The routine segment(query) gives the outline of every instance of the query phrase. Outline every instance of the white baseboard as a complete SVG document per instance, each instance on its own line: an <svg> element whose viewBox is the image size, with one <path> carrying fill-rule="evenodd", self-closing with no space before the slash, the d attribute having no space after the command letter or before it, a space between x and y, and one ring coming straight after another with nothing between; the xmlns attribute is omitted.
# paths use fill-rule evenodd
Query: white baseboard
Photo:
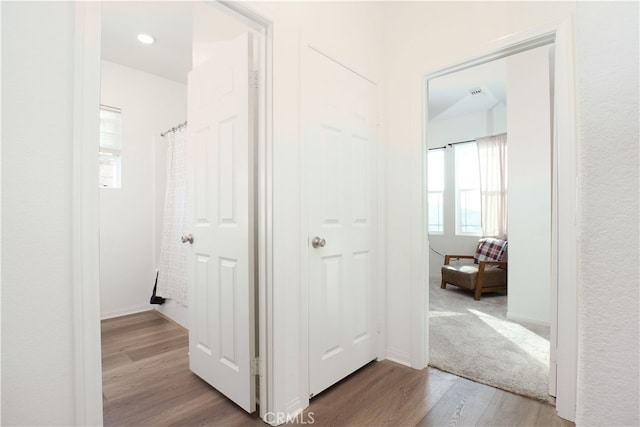
<svg viewBox="0 0 640 427"><path fill-rule="evenodd" d="M132 307L124 309L103 313L101 313L101 320L104 320L127 315L153 310L153 307L149 305L143 305L145 306Z"/></svg>
<svg viewBox="0 0 640 427"><path fill-rule="evenodd" d="M551 322L547 321L543 321L539 319L536 319L515 313L510 312L508 311L506 315L507 318L516 322L520 322L527 323L544 326L549 327Z"/></svg>
<svg viewBox="0 0 640 427"><path fill-rule="evenodd" d="M391 361L408 367L412 367L411 364L410 355L405 352L399 351L391 348L387 348L386 355L386 359Z"/></svg>
<svg viewBox="0 0 640 427"><path fill-rule="evenodd" d="M188 330L189 323L188 308L179 304L172 300L167 299L164 304L160 305L155 305L155 310L176 323L182 327Z"/></svg>

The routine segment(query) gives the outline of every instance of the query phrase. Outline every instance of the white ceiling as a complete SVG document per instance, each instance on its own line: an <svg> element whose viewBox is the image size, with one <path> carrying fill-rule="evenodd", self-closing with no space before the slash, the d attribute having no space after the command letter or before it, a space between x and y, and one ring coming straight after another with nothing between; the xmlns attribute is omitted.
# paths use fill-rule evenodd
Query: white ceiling
<svg viewBox="0 0 640 427"><path fill-rule="evenodd" d="M429 115L430 119L439 118L445 118L471 114L477 112L489 110L502 101L506 105L506 59L502 59L429 80L428 89ZM485 95L474 96L470 94L469 89L480 87Z"/></svg>
<svg viewBox="0 0 640 427"><path fill-rule="evenodd" d="M192 65L192 9L194 2L154 2L104 1L102 11L102 59L114 62L164 77L171 80L186 83L187 74ZM139 32L147 32L156 38L156 44L144 45L137 41L136 37Z"/></svg>
<svg viewBox="0 0 640 427"><path fill-rule="evenodd" d="M102 59L154 74L168 79L186 84L188 72L192 69L194 52L202 58L211 42L233 38L242 32L251 31L248 27L203 2L183 1L128 1L108 0L103 2L102 17ZM135 39L140 32L151 34L157 41L151 45L143 45Z"/></svg>
<svg viewBox="0 0 640 427"><path fill-rule="evenodd" d="M192 67L194 46L206 46L207 42L231 38L248 29L227 16L200 2L180 1L128 1L108 0L103 2L102 41L102 59L154 74L177 82L186 83L188 73ZM429 82L429 112L431 119L450 117L488 110L500 102L506 103L506 61L503 59L434 79ZM145 32L155 36L156 44L144 45L135 40L139 32ZM487 95L471 96L468 89L480 86Z"/></svg>

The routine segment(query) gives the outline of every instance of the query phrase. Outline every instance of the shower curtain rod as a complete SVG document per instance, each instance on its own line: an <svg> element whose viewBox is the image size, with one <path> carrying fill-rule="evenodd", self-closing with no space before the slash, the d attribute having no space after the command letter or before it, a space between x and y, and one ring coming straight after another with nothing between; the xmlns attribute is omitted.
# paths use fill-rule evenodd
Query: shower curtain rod
<svg viewBox="0 0 640 427"><path fill-rule="evenodd" d="M172 132L174 132L182 128L187 126L187 121L181 123L176 126L171 128L164 132L159 135L162 137L163 137L169 133Z"/></svg>

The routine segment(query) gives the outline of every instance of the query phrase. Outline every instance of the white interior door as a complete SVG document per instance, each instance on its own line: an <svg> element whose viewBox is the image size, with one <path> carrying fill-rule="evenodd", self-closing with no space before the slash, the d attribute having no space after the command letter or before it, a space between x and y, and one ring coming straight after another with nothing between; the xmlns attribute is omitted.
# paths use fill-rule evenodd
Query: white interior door
<svg viewBox="0 0 640 427"><path fill-rule="evenodd" d="M250 35L244 34L233 41L219 43L211 50L212 57L189 73L188 90L188 168L187 227L193 238L189 259L189 355L191 370L248 412L255 411L255 378L251 370L252 361L255 357L254 290L255 283L254 268L253 144L249 72L251 62Z"/></svg>
<svg viewBox="0 0 640 427"><path fill-rule="evenodd" d="M311 48L305 48L303 60L303 120L306 172L306 204L308 219L309 375L310 395L315 395L374 359L377 355L377 222L376 88L374 84Z"/></svg>

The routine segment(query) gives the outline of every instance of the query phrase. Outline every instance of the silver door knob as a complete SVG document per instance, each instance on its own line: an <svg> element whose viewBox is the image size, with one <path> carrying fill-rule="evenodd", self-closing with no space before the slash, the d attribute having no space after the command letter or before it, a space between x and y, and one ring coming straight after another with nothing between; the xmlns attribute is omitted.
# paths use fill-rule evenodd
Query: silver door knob
<svg viewBox="0 0 640 427"><path fill-rule="evenodd" d="M192 234L188 234L190 235L183 235L181 238L182 243L187 243L193 244L194 240L194 238Z"/></svg>
<svg viewBox="0 0 640 427"><path fill-rule="evenodd" d="M326 243L325 239L315 236L312 240L312 245L314 248L323 247L324 247Z"/></svg>

